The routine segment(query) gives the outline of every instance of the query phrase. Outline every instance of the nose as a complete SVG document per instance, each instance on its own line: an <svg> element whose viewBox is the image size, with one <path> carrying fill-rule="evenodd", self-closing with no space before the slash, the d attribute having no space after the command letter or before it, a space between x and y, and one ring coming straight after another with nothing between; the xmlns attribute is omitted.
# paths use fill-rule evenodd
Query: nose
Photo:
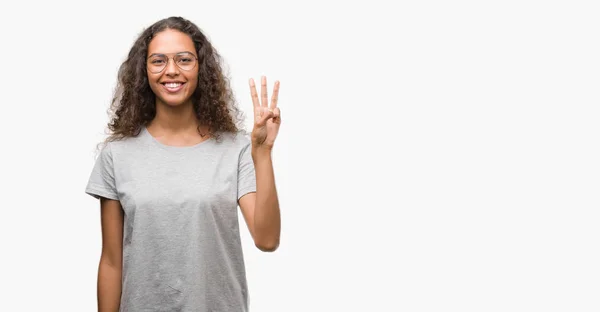
<svg viewBox="0 0 600 312"><path fill-rule="evenodd" d="M166 67L165 70L165 74L170 76L174 76L179 74L179 69L177 65L175 64L175 60L171 58L170 57L167 61Z"/></svg>

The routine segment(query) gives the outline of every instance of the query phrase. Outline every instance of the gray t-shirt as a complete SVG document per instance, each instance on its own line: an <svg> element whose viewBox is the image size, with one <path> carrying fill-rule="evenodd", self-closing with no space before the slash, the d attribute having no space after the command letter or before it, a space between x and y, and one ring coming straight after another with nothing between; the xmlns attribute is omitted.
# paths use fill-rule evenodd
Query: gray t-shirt
<svg viewBox="0 0 600 312"><path fill-rule="evenodd" d="M225 311L229 312L248 311L249 300L244 261L240 237L237 207L237 200L244 195L256 191L256 180L249 138L241 133L233 134L224 133L220 142L212 138L193 146L179 147L165 145L153 138L144 126L139 136L109 143L101 150L90 177L85 192L97 198L102 197L119 200L124 210L123 259L121 311L130 312L160 311L205 312Z"/></svg>

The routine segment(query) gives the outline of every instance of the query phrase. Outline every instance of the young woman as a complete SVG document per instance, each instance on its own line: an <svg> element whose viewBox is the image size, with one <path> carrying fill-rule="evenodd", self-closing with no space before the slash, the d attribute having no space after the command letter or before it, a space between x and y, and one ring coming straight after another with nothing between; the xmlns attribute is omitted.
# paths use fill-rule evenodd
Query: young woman
<svg viewBox="0 0 600 312"><path fill-rule="evenodd" d="M180 17L171 17L154 23L139 36L120 68L117 87L112 105L112 117L108 125L110 133L97 159L85 191L101 201L102 250L98 275L98 311L248 311L248 293L237 214L238 204L255 245L262 251L275 251L279 244L280 230L280 213L272 163L272 151L281 121L277 100L280 83L275 83L269 103L265 76L261 80L261 93L259 98L253 79L249 81L255 121L250 137L243 132L241 114L235 103L228 81L221 68L219 55L196 25Z"/></svg>

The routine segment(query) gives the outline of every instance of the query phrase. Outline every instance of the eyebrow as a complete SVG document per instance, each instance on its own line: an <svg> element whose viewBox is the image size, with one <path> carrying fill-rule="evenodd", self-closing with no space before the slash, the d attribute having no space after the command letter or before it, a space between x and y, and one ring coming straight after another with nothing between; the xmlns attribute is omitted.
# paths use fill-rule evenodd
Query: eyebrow
<svg viewBox="0 0 600 312"><path fill-rule="evenodd" d="M169 55L173 54L176 55L188 53L193 55L196 56L195 54L189 51L180 51L182 52L172 53L154 53L148 56L148 57L157 56L162 56Z"/></svg>

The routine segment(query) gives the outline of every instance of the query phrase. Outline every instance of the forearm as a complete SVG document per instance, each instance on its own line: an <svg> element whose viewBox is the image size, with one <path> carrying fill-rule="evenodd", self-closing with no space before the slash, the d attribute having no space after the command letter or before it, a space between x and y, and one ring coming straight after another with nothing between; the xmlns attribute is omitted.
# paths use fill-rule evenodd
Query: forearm
<svg viewBox="0 0 600 312"><path fill-rule="evenodd" d="M275 250L279 244L281 223L280 216L280 211L275 182L271 153L270 149L253 149L252 154L255 168L257 185L254 217L255 241L266 250Z"/></svg>
<svg viewBox="0 0 600 312"><path fill-rule="evenodd" d="M102 259L100 262L98 274L98 287L97 291L98 307L98 312L117 312L119 311L121 295L121 286L122 270L120 265L114 265Z"/></svg>

